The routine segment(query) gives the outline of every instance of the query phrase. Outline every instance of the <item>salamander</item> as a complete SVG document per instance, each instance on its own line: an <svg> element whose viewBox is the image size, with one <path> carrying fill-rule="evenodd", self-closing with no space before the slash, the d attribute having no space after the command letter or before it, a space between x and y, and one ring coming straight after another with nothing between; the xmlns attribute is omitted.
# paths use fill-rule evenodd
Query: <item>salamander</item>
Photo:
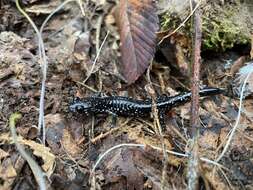
<svg viewBox="0 0 253 190"><path fill-rule="evenodd" d="M83 99L76 98L73 103L69 107L71 112L75 112L88 115L91 114L106 113L111 114L116 116L133 117L145 117L150 116L152 109L152 99L141 100L137 100L132 98L120 96L101 96L103 97L95 96L90 96L92 97L87 97ZM161 96L157 98L156 103L157 108L159 112L160 119L163 119L164 113L169 110L175 107L183 104L187 102L191 99L191 92L187 92L174 96ZM204 88L206 89L201 89L199 93L200 97L209 96L220 94L224 91L218 88Z"/></svg>

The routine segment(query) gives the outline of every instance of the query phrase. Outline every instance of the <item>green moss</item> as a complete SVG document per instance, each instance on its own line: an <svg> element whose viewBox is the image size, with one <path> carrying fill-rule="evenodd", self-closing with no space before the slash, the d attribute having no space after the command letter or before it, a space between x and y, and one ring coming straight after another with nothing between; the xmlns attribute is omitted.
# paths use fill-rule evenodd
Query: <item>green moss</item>
<svg viewBox="0 0 253 190"><path fill-rule="evenodd" d="M176 28L177 28L181 21L177 15L169 13L170 12L166 12L163 16L162 14L161 21L161 28L163 31L166 30L170 29L172 30Z"/></svg>
<svg viewBox="0 0 253 190"><path fill-rule="evenodd" d="M249 42L249 38L243 32L243 27L240 26L236 23L231 20L230 20L233 16L232 14L228 14L227 16L219 18L212 18L212 19L205 17L204 16L202 20L203 40L203 45L204 49L206 49L217 50L217 51L221 50L225 51L227 49L231 48L236 44L244 44Z"/></svg>
<svg viewBox="0 0 253 190"><path fill-rule="evenodd" d="M244 29L246 28L244 24L241 23L245 21L239 20L244 18L242 14L241 16L242 18L238 18L242 12L240 6L236 7L236 6L231 7L227 6L221 7L212 7L212 9L203 10L202 22L203 40L203 49L218 51L224 51L227 49L231 48L236 44L243 44L250 43L249 33ZM161 16L161 27L163 31L169 29L172 31L180 25L183 21L176 16L177 15L171 16L173 15L168 12ZM179 30L189 37L190 37L190 20Z"/></svg>

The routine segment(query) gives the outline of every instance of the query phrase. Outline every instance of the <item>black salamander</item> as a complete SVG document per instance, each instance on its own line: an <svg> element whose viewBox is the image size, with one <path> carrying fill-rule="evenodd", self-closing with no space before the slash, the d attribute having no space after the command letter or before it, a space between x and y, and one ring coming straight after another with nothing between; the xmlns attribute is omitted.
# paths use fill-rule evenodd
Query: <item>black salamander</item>
<svg viewBox="0 0 253 190"><path fill-rule="evenodd" d="M91 114L106 113L111 114L116 116L135 117L149 117L152 110L152 99L140 100L136 100L131 98L119 96L101 96L103 97L96 96L92 97L88 97L83 99L82 100L78 98L74 100L74 101L70 106L70 111L88 115ZM188 93L184 93L174 96L162 96L157 98L156 103L157 108L159 112L160 122L164 128L164 123L163 119L165 112L175 107L183 104L187 102L191 99L191 92L186 92ZM200 97L217 95L223 92L221 89L215 88L206 88L199 91Z"/></svg>

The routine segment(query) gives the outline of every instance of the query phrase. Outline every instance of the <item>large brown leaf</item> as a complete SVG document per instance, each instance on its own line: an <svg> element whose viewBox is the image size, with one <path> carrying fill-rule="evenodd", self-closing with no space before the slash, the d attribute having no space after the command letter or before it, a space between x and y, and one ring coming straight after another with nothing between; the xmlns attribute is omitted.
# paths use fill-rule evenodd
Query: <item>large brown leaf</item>
<svg viewBox="0 0 253 190"><path fill-rule="evenodd" d="M126 79L129 84L130 84L136 81L140 75L142 75L149 65L150 62L154 55L156 42L156 33L158 29L158 17L156 13L156 8L152 0L120 0L118 12L116 19L119 28L121 44L121 70L123 75Z"/></svg>

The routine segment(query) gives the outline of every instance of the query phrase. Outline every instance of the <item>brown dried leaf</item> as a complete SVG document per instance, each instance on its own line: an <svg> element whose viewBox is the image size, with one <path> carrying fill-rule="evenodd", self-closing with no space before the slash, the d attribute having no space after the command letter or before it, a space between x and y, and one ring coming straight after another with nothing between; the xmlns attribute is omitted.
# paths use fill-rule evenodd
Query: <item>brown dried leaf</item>
<svg viewBox="0 0 253 190"><path fill-rule="evenodd" d="M4 150L0 149L0 160L10 155L8 154L10 153L5 152Z"/></svg>
<svg viewBox="0 0 253 190"><path fill-rule="evenodd" d="M44 162L44 163L42 166L42 167L47 174L47 176L51 176L54 170L55 156L55 155L51 153L51 149L48 147L46 147L42 144L40 144L34 141L30 140L23 139L23 137L22 136L18 136L17 140L19 141L17 142L23 145L27 145L31 149L33 150L33 154L39 157L41 157ZM13 139L11 138L9 133L4 133L0 135L0 141L11 143L12 143Z"/></svg>
<svg viewBox="0 0 253 190"><path fill-rule="evenodd" d="M25 9L26 12L31 13L38 14L36 15L43 14L51 14L61 3L61 1L59 0L54 0L56 1L51 1L47 3L43 3L44 2L42 1L40 2L43 2L40 4L34 4L33 6L26 8ZM67 6L63 6L64 10L69 9L65 7ZM30 0L26 2L30 2L28 3L31 4L33 3ZM36 1L38 0L34 0L34 2Z"/></svg>
<svg viewBox="0 0 253 190"><path fill-rule="evenodd" d="M81 128L80 130L81 126L78 122L74 123L69 127L68 128L68 124L62 116L61 114L49 114L45 116L45 121L47 125L47 134L46 132L47 141L54 154L68 153L70 155L74 158L79 156L80 153L81 155L82 150L77 142L81 140L81 135L80 135L78 140L78 136L77 135L77 139L73 138L72 131L70 130L77 130L82 133Z"/></svg>
<svg viewBox="0 0 253 190"><path fill-rule="evenodd" d="M120 0L118 11L116 18L119 29L121 42L121 56L122 62L121 67L123 75L126 79L129 85L130 84L136 81L140 75L142 75L149 65L150 62L154 55L156 42L156 33L158 29L158 17L156 13L156 8L152 0Z"/></svg>
<svg viewBox="0 0 253 190"><path fill-rule="evenodd" d="M108 171L105 176L107 184L108 183L116 183L117 185L115 189L118 189L120 183L123 183L122 178L123 175L126 179L126 189L133 190L142 190L144 181L143 180L144 175L140 173L135 166L135 163L133 162L133 158L136 153L137 155L139 151L136 149L119 149L114 155L106 164L106 171Z"/></svg>
<svg viewBox="0 0 253 190"><path fill-rule="evenodd" d="M33 150L33 154L39 157L41 157L44 162L44 165L43 163L42 167L47 174L47 176L51 176L54 170L55 159L55 155L51 153L51 151L49 147L46 147L42 144L40 144L36 142L35 141L22 139L21 137L18 137L19 143L26 145L27 145Z"/></svg>
<svg viewBox="0 0 253 190"><path fill-rule="evenodd" d="M5 159L1 164L0 167L0 175L1 179L8 180L10 178L16 177L17 175L15 168L14 168L10 158Z"/></svg>

